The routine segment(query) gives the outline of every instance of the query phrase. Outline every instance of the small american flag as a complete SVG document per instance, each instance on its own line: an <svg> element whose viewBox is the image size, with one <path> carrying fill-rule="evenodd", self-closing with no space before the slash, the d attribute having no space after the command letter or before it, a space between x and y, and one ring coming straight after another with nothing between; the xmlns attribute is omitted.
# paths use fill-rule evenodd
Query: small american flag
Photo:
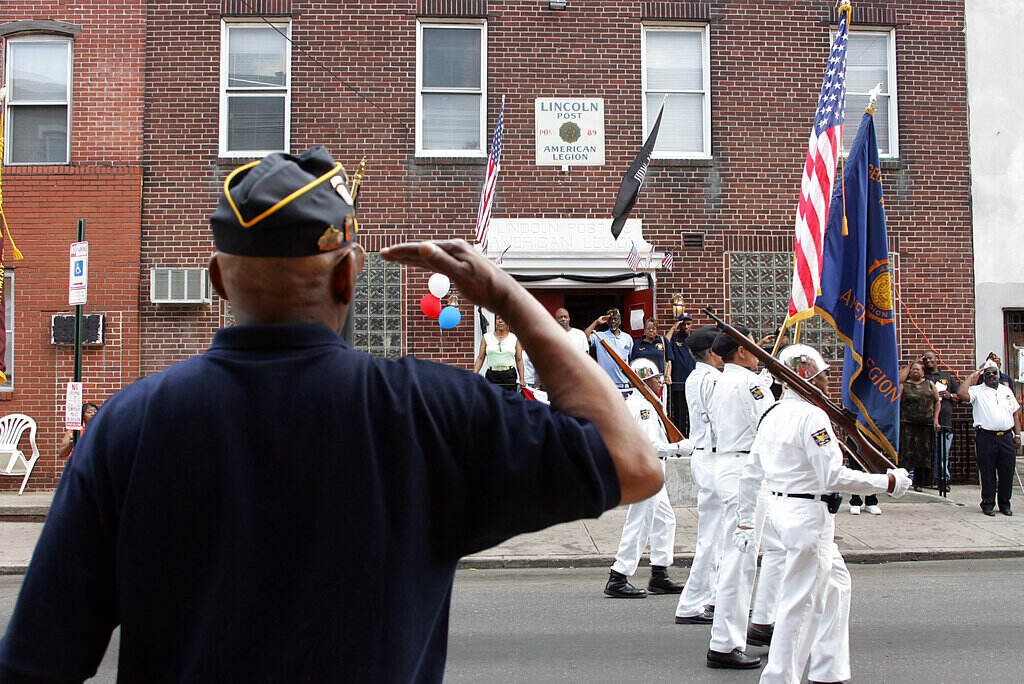
<svg viewBox="0 0 1024 684"><path fill-rule="evenodd" d="M655 248L656 247L652 246L649 253L646 258L646 268L650 269L652 267L655 256Z"/></svg>
<svg viewBox="0 0 1024 684"><path fill-rule="evenodd" d="M483 185L476 226L476 242L482 246L482 251L486 254L487 244L487 235L500 163L502 147L504 104L505 99L503 94L497 125L494 133L485 181Z"/></svg>
<svg viewBox="0 0 1024 684"><path fill-rule="evenodd" d="M626 260L627 264L634 273L639 269L641 258L639 253L634 243L631 243L631 247L627 255Z"/></svg>
<svg viewBox="0 0 1024 684"><path fill-rule="evenodd" d="M824 239L837 162L842 150L842 128L845 112L848 25L851 11L848 3L844 3L840 10L837 34L833 42L825 71L814 123L809 140L795 225L795 259L792 291L788 311L789 320L797 320L813 314L816 297L820 287Z"/></svg>
<svg viewBox="0 0 1024 684"><path fill-rule="evenodd" d="M505 255L509 250L511 245L507 245L494 260L496 265L503 265L503 259Z"/></svg>
<svg viewBox="0 0 1024 684"><path fill-rule="evenodd" d="M669 250L664 256L661 263L661 267L666 269L670 271L673 270L674 262L674 258L673 253Z"/></svg>

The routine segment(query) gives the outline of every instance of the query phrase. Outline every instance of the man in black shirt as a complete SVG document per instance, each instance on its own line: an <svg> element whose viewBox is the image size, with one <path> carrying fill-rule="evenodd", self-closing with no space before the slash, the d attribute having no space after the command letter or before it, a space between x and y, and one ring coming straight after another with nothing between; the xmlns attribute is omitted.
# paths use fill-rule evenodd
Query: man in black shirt
<svg viewBox="0 0 1024 684"><path fill-rule="evenodd" d="M933 454L933 471L937 488L941 493L949 490L949 477L948 460L953 438L952 417L953 403L959 401L957 394L960 383L950 374L939 369L939 363L936 353L929 350L922 355L921 360L924 366L926 379L935 385L941 400L939 419L940 430L936 431Z"/></svg>
<svg viewBox="0 0 1024 684"><path fill-rule="evenodd" d="M645 499L662 488L662 470L651 445L632 419L619 393L595 363L580 363L580 353L537 300L464 241L410 243L381 250L384 259L447 274L465 297L509 320L546 382L552 407L510 394L468 371L410 357L393 362L353 350L339 338L363 263L351 195L341 168L321 146L296 156L277 152L228 174L211 224L216 251L210 259L210 277L218 296L231 301L237 325L218 331L207 352L129 385L108 400L81 439L58 487L0 650L0 683L82 681L94 675L114 628L120 624L119 682L440 682L444 672L453 577L458 559L520 534Z"/></svg>

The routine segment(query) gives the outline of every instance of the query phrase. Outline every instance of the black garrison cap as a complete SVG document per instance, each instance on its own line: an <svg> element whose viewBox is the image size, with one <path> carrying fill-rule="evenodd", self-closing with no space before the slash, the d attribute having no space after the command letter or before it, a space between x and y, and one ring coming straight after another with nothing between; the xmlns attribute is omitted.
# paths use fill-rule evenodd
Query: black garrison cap
<svg viewBox="0 0 1024 684"><path fill-rule="evenodd" d="M358 227L347 177L341 164L334 161L324 146L316 146L298 155L274 152L260 161L247 164L235 170L226 178L217 209L210 219L216 247L221 252L243 256L266 257L303 257L337 249L355 240Z"/></svg>
<svg viewBox="0 0 1024 684"><path fill-rule="evenodd" d="M711 349L720 356L725 356L733 352L739 348L739 344L723 331L717 335ZM750 331L744 326L738 324L733 326L743 335L749 337Z"/></svg>
<svg viewBox="0 0 1024 684"><path fill-rule="evenodd" d="M712 347L715 339L719 333L717 326L711 325L700 328L688 336L686 342L691 351L697 352L709 349Z"/></svg>

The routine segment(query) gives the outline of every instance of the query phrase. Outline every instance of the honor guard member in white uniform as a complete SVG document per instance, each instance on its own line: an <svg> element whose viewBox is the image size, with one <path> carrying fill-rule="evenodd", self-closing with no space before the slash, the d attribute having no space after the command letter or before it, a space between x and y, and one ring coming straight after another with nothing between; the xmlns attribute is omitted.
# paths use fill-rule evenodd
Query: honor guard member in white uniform
<svg viewBox="0 0 1024 684"><path fill-rule="evenodd" d="M645 598L648 592L655 594L679 594L684 586L673 581L667 576L667 568L673 564L673 550L676 519L664 485L654 496L629 506L618 549L604 593L612 598ZM626 405L637 424L656 450L664 471L666 457L692 454L693 447L689 439L669 444L666 431L655 409L639 391L634 390L626 399ZM663 375L649 359L637 359L630 366L656 395L660 390ZM636 572L642 552L650 542L651 575L646 591L630 585L627 578Z"/></svg>
<svg viewBox="0 0 1024 684"><path fill-rule="evenodd" d="M869 474L844 467L842 451L826 413L787 388L780 402L769 411L761 422L740 482L738 525L733 535L734 546L752 558L756 552L754 541L754 516L763 482L770 493L770 517L787 551L781 594L768 661L760 680L762 684L799 684L810 657L809 682L842 682L850 678L849 637L850 577L834 539L834 514L839 508L838 496L829 493L839 491L863 494L886 492L901 497L912 483L905 469L890 469L886 475ZM778 359L825 392L828 366L813 347L797 343L784 349Z"/></svg>
<svg viewBox="0 0 1024 684"><path fill-rule="evenodd" d="M675 613L675 623L680 624L709 624L713 621L715 581L722 548L723 533L722 526L723 501L718 495L716 483L717 459L716 440L710 414L710 402L716 385L721 375L722 359L710 349L719 332L716 326L707 326L689 335L687 343L696 360L695 367L688 376L685 385L685 394L689 415L690 437L694 450L691 460L691 474L697 490L697 509L698 513L697 536L693 562Z"/></svg>
<svg viewBox="0 0 1024 684"><path fill-rule="evenodd" d="M757 600L753 612L749 613L757 566L756 557L741 553L731 545L725 545L717 577L715 605L707 663L709 667L742 669L759 667L761 658L745 655L748 640L753 645L769 645L784 557L784 549L765 521L763 502L757 512L756 546L760 546L763 528L768 527L770 532L764 535L765 549ZM737 498L739 478L749 453L760 418L775 402L768 379L756 373L758 359L723 332L717 336L712 348L726 363L711 400L711 419L717 439L717 488L723 507L723 530L730 531L737 525ZM737 325L739 331L749 337L748 329ZM753 634L748 636L748 615Z"/></svg>

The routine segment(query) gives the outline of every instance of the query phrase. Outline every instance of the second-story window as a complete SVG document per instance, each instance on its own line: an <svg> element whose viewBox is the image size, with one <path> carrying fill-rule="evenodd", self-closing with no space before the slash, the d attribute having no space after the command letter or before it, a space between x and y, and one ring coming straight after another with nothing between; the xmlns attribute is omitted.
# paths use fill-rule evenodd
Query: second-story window
<svg viewBox="0 0 1024 684"><path fill-rule="evenodd" d="M220 153L225 156L262 156L268 152L289 150L290 92L290 44L287 38L290 27L287 22L259 23L224 22L222 36L220 127Z"/></svg>
<svg viewBox="0 0 1024 684"><path fill-rule="evenodd" d="M883 90L876 101L874 120L880 157L898 157L895 36L895 30L859 31L849 32L846 83L847 87L846 116L843 139L844 153L848 154L872 89L881 84Z"/></svg>
<svg viewBox="0 0 1024 684"><path fill-rule="evenodd" d="M485 156L486 80L486 26L482 23L435 23L419 22L418 27L416 153L425 156L459 156L464 157Z"/></svg>
<svg viewBox="0 0 1024 684"><path fill-rule="evenodd" d="M644 139L652 129L663 101L665 108L653 156L657 158L709 158L711 154L711 123L709 41L708 26L644 26L642 32Z"/></svg>
<svg viewBox="0 0 1024 684"><path fill-rule="evenodd" d="M71 40L66 38L39 36L10 38L7 43L6 73L7 95L5 164L68 164L70 159L69 142L72 60Z"/></svg>

